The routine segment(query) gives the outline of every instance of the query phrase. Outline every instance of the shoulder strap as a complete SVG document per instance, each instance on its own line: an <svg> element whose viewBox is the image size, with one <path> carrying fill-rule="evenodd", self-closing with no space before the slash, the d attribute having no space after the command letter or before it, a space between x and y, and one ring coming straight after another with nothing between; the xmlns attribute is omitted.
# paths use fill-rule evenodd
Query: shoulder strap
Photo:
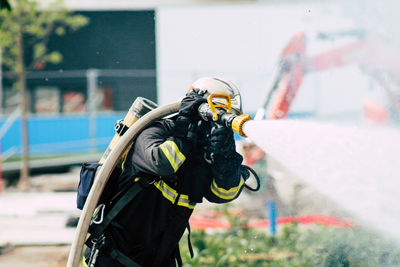
<svg viewBox="0 0 400 267"><path fill-rule="evenodd" d="M104 219L102 223L97 225L98 226L93 229L93 232L90 238L94 238L98 237L102 235L104 231L112 221L127 204L134 199L134 198L144 187L140 184L142 183L135 183L132 187L127 190L123 195L115 204L107 214Z"/></svg>
<svg viewBox="0 0 400 267"><path fill-rule="evenodd" d="M113 249L110 253L110 257L127 267L141 267L141 265L140 265L135 262L130 258L116 249Z"/></svg>
<svg viewBox="0 0 400 267"><path fill-rule="evenodd" d="M191 242L191 237L190 239L191 234L191 230L189 222L187 224L188 236L187 234L188 241L187 239L188 243L188 247L191 258L195 257L194 256L193 248Z"/></svg>

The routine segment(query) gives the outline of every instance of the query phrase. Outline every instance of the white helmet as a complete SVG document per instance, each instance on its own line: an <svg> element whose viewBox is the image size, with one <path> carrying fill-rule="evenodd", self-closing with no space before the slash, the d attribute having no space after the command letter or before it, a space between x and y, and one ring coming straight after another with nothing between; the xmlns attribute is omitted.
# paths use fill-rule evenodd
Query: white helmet
<svg viewBox="0 0 400 267"><path fill-rule="evenodd" d="M207 97L211 94L225 94L230 96L231 100L231 105L232 113L238 115L242 114L242 110L241 97L240 93L237 87L231 82L227 80L219 78L204 77L195 81L191 86L188 91L194 89L207 90L207 93L203 96ZM215 98L213 102L216 104L227 104L226 100L222 98Z"/></svg>

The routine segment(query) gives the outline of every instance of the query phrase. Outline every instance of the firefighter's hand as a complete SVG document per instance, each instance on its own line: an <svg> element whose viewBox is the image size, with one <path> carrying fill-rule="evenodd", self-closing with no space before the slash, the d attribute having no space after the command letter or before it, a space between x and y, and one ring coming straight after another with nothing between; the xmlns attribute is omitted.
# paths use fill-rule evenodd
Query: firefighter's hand
<svg viewBox="0 0 400 267"><path fill-rule="evenodd" d="M230 157L235 151L235 143L232 130L226 127L219 126L215 126L211 129L210 138L210 152L217 155L222 155L225 157Z"/></svg>
<svg viewBox="0 0 400 267"><path fill-rule="evenodd" d="M178 116L176 120L175 120L172 128L171 129L171 135L176 137L185 138L191 142L191 143L196 144L197 142L197 127L196 123L192 123L190 119L186 117L180 116Z"/></svg>
<svg viewBox="0 0 400 267"><path fill-rule="evenodd" d="M189 92L186 95L182 100L181 102L181 106L179 112L179 116L181 116L191 119L189 120L194 120L198 119L198 112L197 110L199 106L203 103L207 102L208 101L204 98L204 94L207 92L204 90L194 89Z"/></svg>
<svg viewBox="0 0 400 267"><path fill-rule="evenodd" d="M190 123L186 136L187 140L188 140L195 146L196 146L198 137L197 130L197 125L194 123Z"/></svg>

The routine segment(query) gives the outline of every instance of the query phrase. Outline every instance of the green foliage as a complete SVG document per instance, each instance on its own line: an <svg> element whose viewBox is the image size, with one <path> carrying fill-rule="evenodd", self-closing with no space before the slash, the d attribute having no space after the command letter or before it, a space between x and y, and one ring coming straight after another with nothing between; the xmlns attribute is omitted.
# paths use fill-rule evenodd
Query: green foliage
<svg viewBox="0 0 400 267"><path fill-rule="evenodd" d="M47 45L50 35L54 33L60 36L65 34L68 31L74 31L87 24L89 20L85 17L80 15L74 15L64 7L62 0L51 1L47 6L41 6L39 1L32 0L11 0L12 12L5 9L0 10L0 46L2 49L3 63L11 70L17 72L22 67L17 65L17 60L19 51L16 45L21 35L22 38L24 50L28 47L32 47L33 51L33 57L30 62L25 62L25 66L23 66L23 70L32 70L39 62L43 64L47 62L55 64L62 62L62 55L56 51L49 51Z"/></svg>
<svg viewBox="0 0 400 267"><path fill-rule="evenodd" d="M394 241L386 238L379 234L359 228L347 229L317 225L305 226L294 224L280 226L278 237L273 237L268 234L268 229L249 229L242 226L247 218L230 215L226 208L226 214L232 225L231 229L216 231L206 231L192 230L191 238L195 255L193 259L190 258L186 242L181 241L180 245L183 261L186 267L193 266L241 266L312 267L316 266L327 267L344 267L351 266L358 267L391 266L400 266L400 249Z"/></svg>

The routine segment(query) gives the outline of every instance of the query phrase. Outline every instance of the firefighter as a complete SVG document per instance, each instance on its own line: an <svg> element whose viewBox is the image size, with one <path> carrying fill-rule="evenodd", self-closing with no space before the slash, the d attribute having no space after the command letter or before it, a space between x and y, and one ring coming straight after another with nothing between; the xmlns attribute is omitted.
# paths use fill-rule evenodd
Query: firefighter
<svg viewBox="0 0 400 267"><path fill-rule="evenodd" d="M190 231L189 219L197 203L201 203L204 198L211 202L218 203L230 202L238 197L250 172L242 164L242 158L236 151L234 138L232 130L200 119L197 110L200 104L206 102L206 98L210 93L228 94L231 98L232 112L238 114L242 113L240 92L232 82L222 79L205 77L194 82L182 100L179 113L173 117L154 122L138 136L128 153L119 180L120 191L134 183L140 183L142 190L115 217L101 236L97 235L96 239L88 240L84 261L90 266L177 266L182 266L178 244L186 228ZM189 239L189 250L192 252Z"/></svg>

